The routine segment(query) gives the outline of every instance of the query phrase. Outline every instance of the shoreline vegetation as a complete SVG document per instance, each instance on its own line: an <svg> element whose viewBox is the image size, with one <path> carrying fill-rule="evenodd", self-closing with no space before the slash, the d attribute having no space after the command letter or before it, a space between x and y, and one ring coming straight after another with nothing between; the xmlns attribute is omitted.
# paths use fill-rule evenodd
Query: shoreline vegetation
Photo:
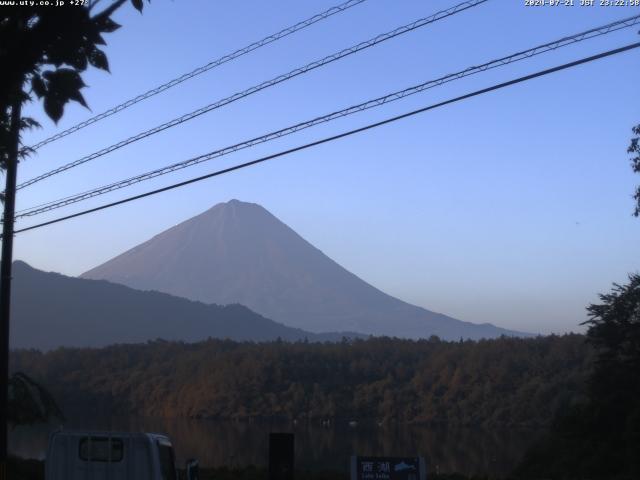
<svg viewBox="0 0 640 480"><path fill-rule="evenodd" d="M581 334L525 338L504 337L490 340L447 342L434 338L418 341L384 338L326 343L288 342L244 343L213 339L191 344L159 340L142 344L117 345L100 348L60 348L52 351L16 350L11 353L11 370L24 372L49 390L64 412L83 411L90 404L92 412L104 412L110 416L133 415L148 417L242 420L277 418L298 421L320 422L341 419L373 422L460 426L539 428L550 425L556 412L584 400L586 379L595 354Z"/></svg>
<svg viewBox="0 0 640 480"><path fill-rule="evenodd" d="M549 433L528 451L512 474L518 479L640 479L640 458L637 454L640 437L639 376L640 360L638 318L640 303L640 275L630 275L628 285L614 285L611 293L601 295L601 304L589 305L588 334L525 338L503 337L491 340L446 342L435 337L417 341L383 338L325 343L296 342L242 343L214 339L192 344L159 340L145 344L117 345L98 349L64 348L45 353L33 350L15 350L10 358L12 371L22 371L49 389L64 411L90 405L98 413L238 420L272 416L314 420L341 418L372 418L380 422L445 423L451 426L546 426ZM249 468L228 475L249 480L265 475ZM224 477L220 471L212 473L217 478ZM327 478L344 478L331 473Z"/></svg>

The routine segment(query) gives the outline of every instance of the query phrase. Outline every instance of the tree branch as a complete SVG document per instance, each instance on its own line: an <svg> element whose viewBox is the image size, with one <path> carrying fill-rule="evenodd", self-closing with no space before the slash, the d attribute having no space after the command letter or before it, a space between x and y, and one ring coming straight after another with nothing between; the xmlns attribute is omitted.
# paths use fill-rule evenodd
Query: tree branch
<svg viewBox="0 0 640 480"><path fill-rule="evenodd" d="M128 0L118 0L115 2L110 6L101 12L95 15L92 19L101 19L107 17L109 17L123 5Z"/></svg>

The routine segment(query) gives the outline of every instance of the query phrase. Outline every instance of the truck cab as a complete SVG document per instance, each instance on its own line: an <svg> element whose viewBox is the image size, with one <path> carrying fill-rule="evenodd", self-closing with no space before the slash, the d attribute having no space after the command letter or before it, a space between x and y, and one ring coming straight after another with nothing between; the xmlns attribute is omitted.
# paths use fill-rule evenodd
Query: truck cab
<svg viewBox="0 0 640 480"><path fill-rule="evenodd" d="M173 448L170 439L165 435L152 433L102 432L96 431L55 431L50 437L45 464L45 480L178 480ZM195 480L196 471L188 472L187 477Z"/></svg>

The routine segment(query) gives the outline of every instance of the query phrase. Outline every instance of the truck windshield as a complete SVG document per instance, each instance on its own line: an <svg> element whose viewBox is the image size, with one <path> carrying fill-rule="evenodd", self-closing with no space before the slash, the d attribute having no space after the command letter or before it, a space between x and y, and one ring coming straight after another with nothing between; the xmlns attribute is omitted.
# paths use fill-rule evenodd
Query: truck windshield
<svg viewBox="0 0 640 480"><path fill-rule="evenodd" d="M93 437L81 438L79 445L79 456L81 460L99 462L118 462L122 461L124 448L122 439L118 438L104 437Z"/></svg>
<svg viewBox="0 0 640 480"><path fill-rule="evenodd" d="M171 444L165 441L157 441L159 455L161 472L163 480L177 480L176 475L175 465L174 458L174 453Z"/></svg>

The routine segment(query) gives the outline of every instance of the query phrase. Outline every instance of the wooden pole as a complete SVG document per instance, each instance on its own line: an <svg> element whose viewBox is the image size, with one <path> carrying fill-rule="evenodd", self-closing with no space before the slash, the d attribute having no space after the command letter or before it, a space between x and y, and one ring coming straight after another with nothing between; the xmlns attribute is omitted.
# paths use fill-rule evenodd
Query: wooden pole
<svg viewBox="0 0 640 480"><path fill-rule="evenodd" d="M21 99L17 96L11 108L10 141L5 174L6 180L2 233L2 242L0 264L0 426L2 430L0 434L0 480L7 480L8 440L8 411L9 350L11 286L15 207L15 203L21 116Z"/></svg>

